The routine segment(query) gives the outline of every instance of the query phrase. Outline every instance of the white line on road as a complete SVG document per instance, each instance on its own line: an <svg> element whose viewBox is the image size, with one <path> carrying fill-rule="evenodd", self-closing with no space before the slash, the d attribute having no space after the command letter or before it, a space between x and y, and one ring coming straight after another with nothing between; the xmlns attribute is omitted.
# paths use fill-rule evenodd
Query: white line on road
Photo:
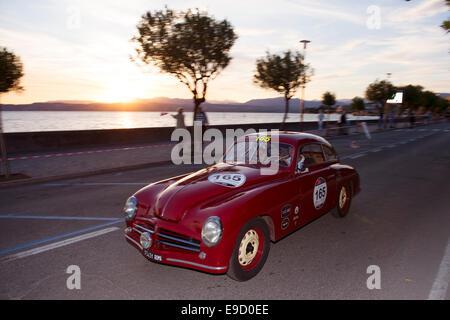
<svg viewBox="0 0 450 320"><path fill-rule="evenodd" d="M359 154L352 156L350 156L351 159L355 159L366 155L366 153L361 153L363 154Z"/></svg>
<svg viewBox="0 0 450 320"><path fill-rule="evenodd" d="M113 186L118 185L118 186L123 185L146 185L150 183L151 182L94 182L92 183L47 183L42 185L45 186L104 186L109 185Z"/></svg>
<svg viewBox="0 0 450 320"><path fill-rule="evenodd" d="M114 231L118 230L118 227L110 227L96 231L60 241L43 246L35 248L7 256L1 259L0 260L1 263L15 260L37 254L50 250L71 244L76 242L95 237Z"/></svg>
<svg viewBox="0 0 450 320"><path fill-rule="evenodd" d="M431 290L428 297L428 300L443 300L446 298L446 294L450 280L450 240L449 238L445 252L440 265L439 270L436 277Z"/></svg>

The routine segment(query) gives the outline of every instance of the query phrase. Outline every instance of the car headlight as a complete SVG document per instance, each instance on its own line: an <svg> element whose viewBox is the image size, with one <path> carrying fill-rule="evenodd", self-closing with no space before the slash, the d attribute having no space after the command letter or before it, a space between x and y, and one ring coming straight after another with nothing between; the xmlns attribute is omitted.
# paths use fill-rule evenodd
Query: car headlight
<svg viewBox="0 0 450 320"><path fill-rule="evenodd" d="M137 201L135 197L133 196L132 196L128 198L123 209L123 211L126 220L131 220L134 218L137 208Z"/></svg>
<svg viewBox="0 0 450 320"><path fill-rule="evenodd" d="M206 246L211 247L217 245L220 241L222 237L223 229L222 224L219 218L214 216L213 217L209 217L206 221L203 226L201 236L202 234L202 239Z"/></svg>

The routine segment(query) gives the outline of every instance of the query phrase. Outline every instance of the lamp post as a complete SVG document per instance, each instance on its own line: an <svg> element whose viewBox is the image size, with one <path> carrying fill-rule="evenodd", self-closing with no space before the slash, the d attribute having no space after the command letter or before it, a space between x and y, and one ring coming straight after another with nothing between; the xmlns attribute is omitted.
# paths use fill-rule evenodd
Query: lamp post
<svg viewBox="0 0 450 320"><path fill-rule="evenodd" d="M304 81L301 88L301 92L300 111L300 120L299 127L300 131L302 131L302 127L304 110L304 102L305 90L306 82L305 84L306 78L305 73L304 75ZM301 40L300 43L303 43L303 61L305 61L305 56L306 52L307 44L311 42L312 41L306 40Z"/></svg>

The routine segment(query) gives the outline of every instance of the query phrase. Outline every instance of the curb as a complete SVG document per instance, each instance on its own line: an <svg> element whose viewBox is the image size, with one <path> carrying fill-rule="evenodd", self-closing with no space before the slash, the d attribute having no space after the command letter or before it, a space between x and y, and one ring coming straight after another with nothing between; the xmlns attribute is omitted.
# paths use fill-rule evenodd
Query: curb
<svg viewBox="0 0 450 320"><path fill-rule="evenodd" d="M126 166L89 171L55 176L25 179L8 181L9 182L0 182L0 189L3 188L13 187L34 184L38 184L46 182L61 180L71 179L96 175L106 174L115 172L133 170L152 167L157 167L159 166L172 164L172 161L161 161L157 162Z"/></svg>
<svg viewBox="0 0 450 320"><path fill-rule="evenodd" d="M168 160L166 161L161 161L150 163L126 166L89 171L55 176L45 177L14 180L6 182L0 182L0 189L4 188L43 183L52 181L72 179L77 178L111 173L123 171L134 170L138 169L155 167L173 164ZM351 137L355 137L365 134L361 132L356 134L346 135L341 135L333 136L328 138L324 137L325 139L330 140L346 138ZM405 128L387 128L385 129L372 131L371 134L393 131ZM427 124L416 124L416 127L440 123L440 121L436 122Z"/></svg>

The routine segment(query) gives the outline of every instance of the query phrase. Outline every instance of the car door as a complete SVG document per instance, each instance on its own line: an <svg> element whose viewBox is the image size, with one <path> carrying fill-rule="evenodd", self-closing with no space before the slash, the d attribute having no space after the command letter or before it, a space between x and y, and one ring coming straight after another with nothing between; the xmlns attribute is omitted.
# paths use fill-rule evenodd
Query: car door
<svg viewBox="0 0 450 320"><path fill-rule="evenodd" d="M333 182L334 177L330 173L331 171L328 164L325 159L321 145L318 143L307 143L299 148L297 159L297 164L303 155L305 159L304 169L300 172L297 171L295 179L298 190L298 199L296 205L299 207L298 212L301 225L305 224L316 218L322 214L328 211L332 201L329 196L329 187Z"/></svg>
<svg viewBox="0 0 450 320"><path fill-rule="evenodd" d="M328 145L322 144L323 153L325 157L324 170L324 175L326 176L327 188L327 199L324 208L324 212L328 212L336 206L337 202L337 181L336 170L331 166L339 161L336 153L334 149Z"/></svg>

